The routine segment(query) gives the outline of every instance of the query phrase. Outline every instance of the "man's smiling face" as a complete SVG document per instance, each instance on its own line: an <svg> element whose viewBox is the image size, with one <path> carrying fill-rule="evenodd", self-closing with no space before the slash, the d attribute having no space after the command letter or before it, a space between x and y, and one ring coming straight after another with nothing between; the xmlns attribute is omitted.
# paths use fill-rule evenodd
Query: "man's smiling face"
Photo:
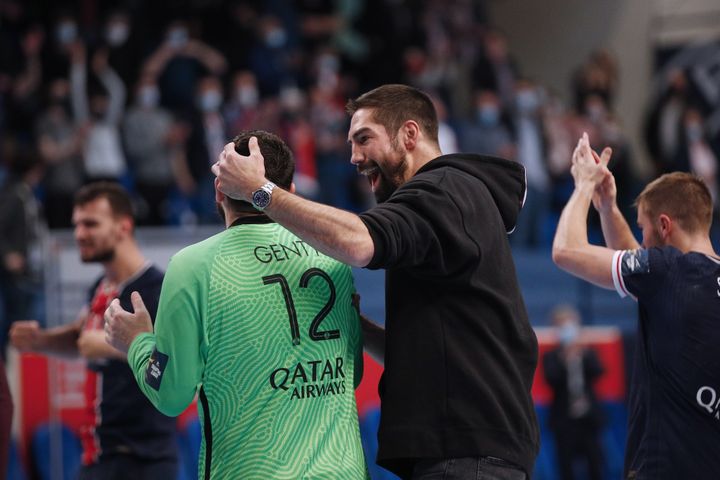
<svg viewBox="0 0 720 480"><path fill-rule="evenodd" d="M397 140L397 132L393 132L394 138L390 137L384 126L374 121L372 117L373 109L359 109L352 116L348 139L352 150L351 163L355 165L359 173L367 177L372 190L378 203L386 201L398 187L407 181L406 174L408 170L407 154Z"/></svg>

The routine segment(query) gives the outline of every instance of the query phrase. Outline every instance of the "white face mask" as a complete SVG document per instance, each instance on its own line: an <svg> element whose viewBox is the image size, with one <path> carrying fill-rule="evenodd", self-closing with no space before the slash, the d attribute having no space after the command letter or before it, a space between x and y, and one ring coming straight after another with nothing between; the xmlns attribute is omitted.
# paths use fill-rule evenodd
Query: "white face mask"
<svg viewBox="0 0 720 480"><path fill-rule="evenodd" d="M562 326L558 332L558 336L560 343L564 345L568 345L574 342L578 338L580 331L579 326L573 323L569 323Z"/></svg>
<svg viewBox="0 0 720 480"><path fill-rule="evenodd" d="M115 22L109 26L106 32L106 40L109 45L113 47L119 46L125 43L129 36L130 31L127 23L121 22Z"/></svg>
<svg viewBox="0 0 720 480"><path fill-rule="evenodd" d="M205 112L213 112L217 111L220 107L222 103L222 97L219 91L215 90L211 90L204 92L200 98L200 108Z"/></svg>
<svg viewBox="0 0 720 480"><path fill-rule="evenodd" d="M279 48L285 45L287 39L287 35L284 29L277 27L268 31L265 35L265 41L268 46L272 48Z"/></svg>
<svg viewBox="0 0 720 480"><path fill-rule="evenodd" d="M180 48L184 46L187 42L189 37L186 28L175 28L168 32L167 37L167 41L170 46L174 48Z"/></svg>
<svg viewBox="0 0 720 480"><path fill-rule="evenodd" d="M259 94L256 88L252 87L239 87L236 91L236 99L239 105L245 108L253 107L257 105L259 100Z"/></svg>
<svg viewBox="0 0 720 480"><path fill-rule="evenodd" d="M138 94L138 103L143 107L148 108L152 108L158 105L160 96L160 93L157 87L153 86L147 86L141 88Z"/></svg>

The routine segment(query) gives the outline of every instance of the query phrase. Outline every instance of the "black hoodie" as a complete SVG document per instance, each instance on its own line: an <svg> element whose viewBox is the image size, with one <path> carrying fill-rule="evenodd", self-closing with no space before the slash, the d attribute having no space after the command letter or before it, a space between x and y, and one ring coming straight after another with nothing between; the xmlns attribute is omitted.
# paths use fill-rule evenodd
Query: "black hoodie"
<svg viewBox="0 0 720 480"><path fill-rule="evenodd" d="M381 399L378 464L406 478L417 460L485 456L497 457L516 464L530 476L539 447L538 428L530 392L537 361L537 339L529 323L517 280L506 232L512 231L525 198L525 172L520 164L497 158L466 154L443 155L425 165L385 202L361 215L373 239L375 252L368 269L386 268L386 336L385 369L379 388Z"/></svg>

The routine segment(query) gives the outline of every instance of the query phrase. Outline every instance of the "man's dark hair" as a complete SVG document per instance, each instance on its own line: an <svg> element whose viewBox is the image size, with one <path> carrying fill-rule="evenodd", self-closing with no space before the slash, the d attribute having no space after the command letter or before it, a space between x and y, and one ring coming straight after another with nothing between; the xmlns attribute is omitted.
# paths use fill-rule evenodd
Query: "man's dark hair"
<svg viewBox="0 0 720 480"><path fill-rule="evenodd" d="M245 156L249 156L249 141L252 136L256 137L262 154L264 158L265 174L266 178L285 190L289 190L292 183L295 168L295 164L292 152L282 139L276 135L262 130L254 130L250 131L243 131L232 140L235 145L235 151L239 154ZM231 199L228 196L229 205L235 210L239 209L244 210L248 206L247 202Z"/></svg>
<svg viewBox="0 0 720 480"><path fill-rule="evenodd" d="M362 95L356 99L349 100L346 105L346 110L351 116L360 109L372 109L371 119L379 124L383 125L391 139L395 139L399 128L408 120L413 120L418 123L424 135L432 142L438 144L438 123L437 114L431 99L427 94L415 88L399 84L390 84L381 86Z"/></svg>
<svg viewBox="0 0 720 480"><path fill-rule="evenodd" d="M114 216L127 216L134 219L132 204L129 194L120 184L106 181L98 181L86 185L76 192L74 199L74 206L82 206L101 198L107 199Z"/></svg>

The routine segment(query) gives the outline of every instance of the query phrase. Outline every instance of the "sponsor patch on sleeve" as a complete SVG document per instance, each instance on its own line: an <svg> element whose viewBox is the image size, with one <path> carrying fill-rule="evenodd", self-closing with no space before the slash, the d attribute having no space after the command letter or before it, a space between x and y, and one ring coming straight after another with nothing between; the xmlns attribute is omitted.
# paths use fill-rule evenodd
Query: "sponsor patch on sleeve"
<svg viewBox="0 0 720 480"><path fill-rule="evenodd" d="M622 256L621 271L622 276L627 276L637 274L642 274L649 273L650 269L648 250L640 248L641 249L629 250Z"/></svg>
<svg viewBox="0 0 720 480"><path fill-rule="evenodd" d="M615 252L612 262L612 277L614 286L620 297L624 297L628 295L632 295L628 290L625 281L625 277L637 274L646 274L650 272L649 257L647 249L640 249L631 250L619 250Z"/></svg>
<svg viewBox="0 0 720 480"><path fill-rule="evenodd" d="M169 356L163 353L154 348L145 373L145 382L151 387L157 391L159 390L163 374L168 362Z"/></svg>

